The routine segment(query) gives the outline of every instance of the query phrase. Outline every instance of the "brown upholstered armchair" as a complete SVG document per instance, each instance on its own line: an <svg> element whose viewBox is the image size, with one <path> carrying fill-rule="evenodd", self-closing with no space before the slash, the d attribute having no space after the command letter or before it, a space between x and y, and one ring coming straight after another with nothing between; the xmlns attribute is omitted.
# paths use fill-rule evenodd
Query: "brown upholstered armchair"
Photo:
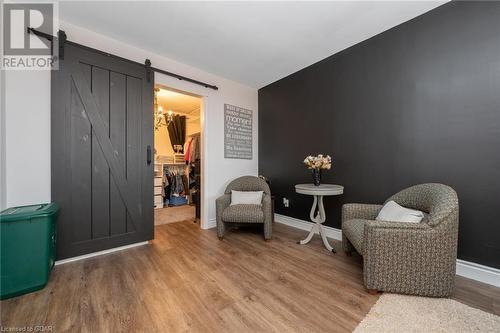
<svg viewBox="0 0 500 333"><path fill-rule="evenodd" d="M364 265L363 269L365 286L370 292L385 291L426 296L441 297L450 296L454 286L457 248L459 209L457 194L451 187L441 184L429 183L410 187L390 197L387 201L392 200L405 207L422 211L427 214L421 223L407 223L374 220L383 205L345 204L342 209L342 234L344 251L348 254L355 250L363 256Z"/></svg>
<svg viewBox="0 0 500 333"><path fill-rule="evenodd" d="M225 194L218 198L216 202L217 231L219 239L223 239L227 224L237 224L260 223L264 225L264 237L266 241L270 240L272 236L272 225L273 219L272 212L271 193L268 184L263 180L254 176L244 176L234 180L226 187ZM231 206L231 190L240 191L263 191L262 205L239 204Z"/></svg>

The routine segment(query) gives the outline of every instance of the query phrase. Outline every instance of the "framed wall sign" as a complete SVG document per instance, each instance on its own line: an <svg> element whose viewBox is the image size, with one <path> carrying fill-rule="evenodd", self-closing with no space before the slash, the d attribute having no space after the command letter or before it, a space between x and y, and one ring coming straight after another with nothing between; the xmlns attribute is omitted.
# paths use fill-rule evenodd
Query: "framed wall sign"
<svg viewBox="0 0 500 333"><path fill-rule="evenodd" d="M253 141L253 111L227 104L224 104L224 157L234 159L252 159L253 155L252 145Z"/></svg>

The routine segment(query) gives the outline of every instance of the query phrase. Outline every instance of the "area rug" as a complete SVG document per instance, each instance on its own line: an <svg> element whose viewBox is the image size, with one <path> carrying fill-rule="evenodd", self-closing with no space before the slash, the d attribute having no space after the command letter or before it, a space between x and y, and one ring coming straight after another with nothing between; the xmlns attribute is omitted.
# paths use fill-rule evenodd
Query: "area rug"
<svg viewBox="0 0 500 333"><path fill-rule="evenodd" d="M355 333L376 332L382 332L386 333L395 332L468 332L500 332L500 317L468 306L451 299L441 298L433 298L410 296L384 293L363 320L354 331Z"/></svg>

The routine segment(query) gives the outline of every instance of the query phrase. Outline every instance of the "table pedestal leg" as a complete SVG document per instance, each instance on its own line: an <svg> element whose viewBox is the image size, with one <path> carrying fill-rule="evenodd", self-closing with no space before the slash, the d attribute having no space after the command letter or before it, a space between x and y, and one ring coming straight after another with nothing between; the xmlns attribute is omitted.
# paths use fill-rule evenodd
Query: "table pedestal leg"
<svg viewBox="0 0 500 333"><path fill-rule="evenodd" d="M314 224L308 235L305 239L298 242L298 244L304 245L310 242L310 241L314 235L315 234L319 232L318 225L316 224Z"/></svg>
<svg viewBox="0 0 500 333"><path fill-rule="evenodd" d="M331 252L335 253L335 251L331 245L328 242L325 231L322 225L326 220L326 216L323 203L323 196L315 195L313 204L310 213L310 217L311 221L315 223L312 228L308 235L305 239L297 242L302 245L307 244L311 240L315 233L319 233L322 239L324 246ZM316 213L316 209L319 211Z"/></svg>

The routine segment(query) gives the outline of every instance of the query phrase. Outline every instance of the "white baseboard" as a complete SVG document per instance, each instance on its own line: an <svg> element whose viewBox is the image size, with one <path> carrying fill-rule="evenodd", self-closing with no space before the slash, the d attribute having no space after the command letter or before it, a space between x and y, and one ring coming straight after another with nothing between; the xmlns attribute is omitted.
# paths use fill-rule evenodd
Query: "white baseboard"
<svg viewBox="0 0 500 333"><path fill-rule="evenodd" d="M475 280L495 286L500 288L500 269L495 268L475 263L457 259L456 270L456 274L467 278Z"/></svg>
<svg viewBox="0 0 500 333"><path fill-rule="evenodd" d="M207 224L204 229L208 229L215 228L216 226L216 219L214 218L210 219L209 219Z"/></svg>
<svg viewBox="0 0 500 333"><path fill-rule="evenodd" d="M301 230L310 231L312 227L312 222L310 222L295 218L279 214L275 214L275 222L287 225ZM335 228L327 226L323 226L323 228L326 232L326 237L337 240L342 240L342 233L340 229Z"/></svg>
<svg viewBox="0 0 500 333"><path fill-rule="evenodd" d="M93 257L111 253L140 246L148 244L148 241L143 241L145 242L141 242L123 246L118 247L101 251L91 253L83 255L65 259L59 260L55 262L55 266L60 265L68 263L85 259Z"/></svg>
<svg viewBox="0 0 500 333"><path fill-rule="evenodd" d="M457 259L456 268L456 274L461 276L498 287L500 287L500 269L495 268L475 263ZM310 222L279 214L275 214L275 222L287 225L301 230L310 231L312 226L312 222ZM328 226L324 226L327 237L337 240L342 240L342 230Z"/></svg>

